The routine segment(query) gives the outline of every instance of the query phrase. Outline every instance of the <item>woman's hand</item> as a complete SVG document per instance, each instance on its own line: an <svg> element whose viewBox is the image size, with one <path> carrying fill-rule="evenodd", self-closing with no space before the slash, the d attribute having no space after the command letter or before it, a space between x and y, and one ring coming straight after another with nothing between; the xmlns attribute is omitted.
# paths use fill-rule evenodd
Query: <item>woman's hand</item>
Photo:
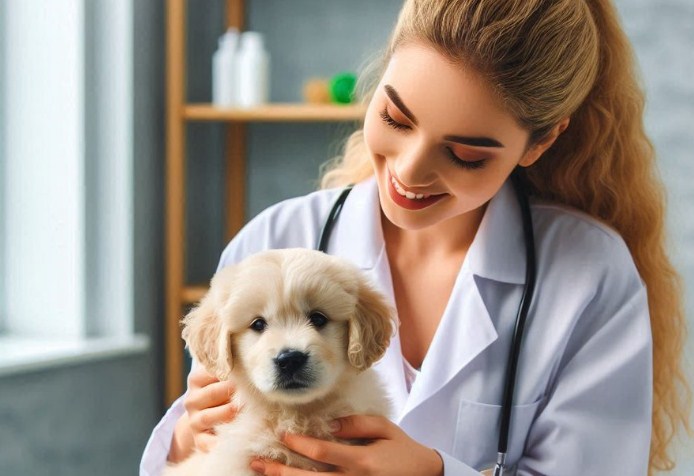
<svg viewBox="0 0 694 476"><path fill-rule="evenodd" d="M234 386L229 382L221 382L214 376L210 374L201 366L197 366L188 376L188 392L183 404L186 411L177 423L175 428L170 452L168 458L170 462L180 462L190 455L195 448L206 453L216 444L217 438L213 428L217 425L232 421L238 412L238 408L231 403L231 398L234 393Z"/></svg>
<svg viewBox="0 0 694 476"><path fill-rule="evenodd" d="M362 446L355 446L303 436L289 434L285 435L283 442L288 448L311 459L332 465L337 468L335 472L319 473L288 467L274 461L254 460L251 464L251 469L261 474L269 476L309 476L334 474L360 476L378 475L383 476L443 476L443 461L437 452L416 442L397 426L384 417L356 415L335 420L339 427L332 433L339 438L372 440L369 444Z"/></svg>

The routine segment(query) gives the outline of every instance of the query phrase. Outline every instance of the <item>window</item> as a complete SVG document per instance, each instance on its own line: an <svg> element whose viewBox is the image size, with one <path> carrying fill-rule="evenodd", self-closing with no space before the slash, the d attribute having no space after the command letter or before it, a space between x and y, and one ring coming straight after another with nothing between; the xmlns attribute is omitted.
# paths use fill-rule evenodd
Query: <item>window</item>
<svg viewBox="0 0 694 476"><path fill-rule="evenodd" d="M6 285L5 256L5 222L6 208L5 204L6 200L4 182L5 184L5 167L6 159L5 146L6 142L5 135L5 87L5 65L6 61L5 40L6 33L5 6L4 2L0 2L0 336L4 335L6 328L6 302L5 289Z"/></svg>
<svg viewBox="0 0 694 476"><path fill-rule="evenodd" d="M40 357L43 361L64 360L65 355L110 353L119 346L142 348L144 342L133 335L132 150L132 2L85 2L81 0L7 0L0 3L0 76L0 192L2 196L0 211L0 349L0 359L26 361L29 354L41 353L41 349L52 349L50 358Z"/></svg>

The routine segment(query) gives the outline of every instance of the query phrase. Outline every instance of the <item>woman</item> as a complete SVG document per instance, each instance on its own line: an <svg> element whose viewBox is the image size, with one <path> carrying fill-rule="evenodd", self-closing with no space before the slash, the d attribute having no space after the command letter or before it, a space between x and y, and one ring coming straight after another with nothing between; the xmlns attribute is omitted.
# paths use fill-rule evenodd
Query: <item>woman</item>
<svg viewBox="0 0 694 476"><path fill-rule="evenodd" d="M255 218L225 249L220 267L266 248L313 247L340 186L357 183L346 201L330 242L329 252L357 262L394 301L400 323L398 335L377 367L387 385L396 410L394 421L365 416L340 419L338 437L372 439L370 446L352 447L290 434L285 444L300 453L339 467L339 474L474 475L494 464L506 359L525 276L525 256L520 215L508 178L516 169L531 199L538 262L537 283L519 362L507 464L520 475L645 474L673 466L667 447L679 425L687 426L686 387L680 365L684 326L679 280L664 251L664 198L655 168L653 149L643 130L643 96L636 82L631 50L609 0L408 0L403 7L375 86L365 97L369 104L363 129L349 138L343 158L323 177L325 190L276 205ZM235 417L227 398L234 389L197 368L190 373L188 394L177 401L152 436L143 461L142 474L154 474L165 460L180 461L196 447L203 451L214 443L213 425ZM254 461L251 467L262 475L311 475L268 461Z"/></svg>

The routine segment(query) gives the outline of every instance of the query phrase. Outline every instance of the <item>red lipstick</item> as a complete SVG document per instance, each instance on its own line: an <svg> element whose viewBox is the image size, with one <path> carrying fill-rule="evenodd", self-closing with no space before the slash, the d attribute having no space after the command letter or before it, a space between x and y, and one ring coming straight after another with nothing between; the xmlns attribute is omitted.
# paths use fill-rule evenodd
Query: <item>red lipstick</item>
<svg viewBox="0 0 694 476"><path fill-rule="evenodd" d="M394 203L403 208L410 210L420 210L428 207L434 204L443 198L446 194L431 195L427 197L419 199L410 199L404 196L400 195L393 184L391 175L388 172L387 180L387 184L386 184L390 198Z"/></svg>

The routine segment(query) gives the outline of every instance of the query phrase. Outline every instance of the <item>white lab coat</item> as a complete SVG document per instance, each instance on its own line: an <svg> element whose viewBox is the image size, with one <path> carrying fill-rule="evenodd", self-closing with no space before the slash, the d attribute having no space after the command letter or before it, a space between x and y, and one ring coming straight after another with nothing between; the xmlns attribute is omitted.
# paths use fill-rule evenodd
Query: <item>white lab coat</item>
<svg viewBox="0 0 694 476"><path fill-rule="evenodd" d="M647 471L651 428L652 380L652 346L646 291L626 246L618 234L588 216L563 206L531 203L537 250L537 283L520 356L507 463L516 466L517 475L646 475ZM511 185L507 182L490 203L454 285L454 290L410 393L406 386L400 342L396 335L386 353L375 367L385 382L395 407L394 419L411 437L439 451L443 458L446 476L476 475L495 463L502 393L508 353L525 276L525 250L520 212ZM220 262L220 268L267 248L313 247L338 192L332 189L285 201L261 213L227 246ZM330 239L329 252L358 264L394 303L392 284L381 228L378 192L374 178L357 185L347 199ZM162 422L152 439L168 450L173 424ZM182 411L180 401L168 413L173 421Z"/></svg>

